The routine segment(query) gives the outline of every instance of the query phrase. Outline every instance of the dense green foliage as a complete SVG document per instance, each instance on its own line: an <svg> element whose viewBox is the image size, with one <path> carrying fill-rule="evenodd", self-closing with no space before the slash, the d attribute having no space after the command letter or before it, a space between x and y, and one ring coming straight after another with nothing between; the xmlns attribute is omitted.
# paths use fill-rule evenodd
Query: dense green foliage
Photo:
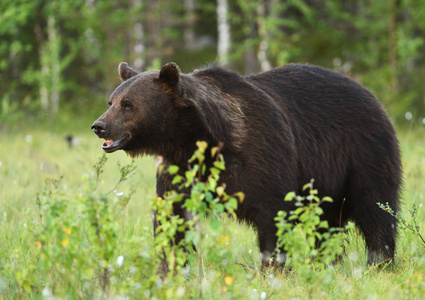
<svg viewBox="0 0 425 300"><path fill-rule="evenodd" d="M217 60L218 22L216 0L164 1L128 0L117 2L106 0L11 1L1 0L0 5L0 89L0 122L38 117L51 117L57 109L79 113L93 110L97 100L104 100L119 82L116 70L119 61L128 61L132 66L142 70L159 67L170 60L177 62L185 72ZM378 95L394 119L402 122L407 111L411 112L414 120L421 121L425 116L424 86L425 36L425 2L418 0L345 1L341 0L258 0L248 1L229 1L227 13L230 35L229 66L246 74L292 62L318 64L350 75L363 83Z"/></svg>

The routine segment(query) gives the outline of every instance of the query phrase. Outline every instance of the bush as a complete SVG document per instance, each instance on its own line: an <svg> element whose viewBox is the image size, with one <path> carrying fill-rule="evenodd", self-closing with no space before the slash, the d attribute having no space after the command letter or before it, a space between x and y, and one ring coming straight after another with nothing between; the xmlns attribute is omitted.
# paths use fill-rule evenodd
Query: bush
<svg viewBox="0 0 425 300"><path fill-rule="evenodd" d="M275 219L278 230L277 234L278 238L278 247L282 247L286 253L283 257L288 257L288 263L293 271L303 279L308 285L311 290L316 286L321 286L322 289L325 284L331 284L335 278L336 274L332 265L341 257L344 251L344 242L347 238L347 230L354 225L351 222L345 229L339 228L329 228L328 222L320 219L320 217L323 213L321 206L324 202L332 202L332 199L328 197L319 198L317 190L313 188L313 181L303 186L303 191L308 190L308 196L303 196L297 195L293 192L288 193L284 200L287 201L295 201L296 210L288 212L280 211Z"/></svg>

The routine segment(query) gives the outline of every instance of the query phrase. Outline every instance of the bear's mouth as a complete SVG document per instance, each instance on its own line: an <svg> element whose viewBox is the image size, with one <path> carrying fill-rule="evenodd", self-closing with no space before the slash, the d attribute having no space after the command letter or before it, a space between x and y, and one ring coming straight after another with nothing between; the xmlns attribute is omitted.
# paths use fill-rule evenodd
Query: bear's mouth
<svg viewBox="0 0 425 300"><path fill-rule="evenodd" d="M102 143L102 148L105 152L110 153L111 153L117 150L122 149L125 144L129 138L129 135L128 135L116 140L110 139L103 139L105 140L103 144Z"/></svg>

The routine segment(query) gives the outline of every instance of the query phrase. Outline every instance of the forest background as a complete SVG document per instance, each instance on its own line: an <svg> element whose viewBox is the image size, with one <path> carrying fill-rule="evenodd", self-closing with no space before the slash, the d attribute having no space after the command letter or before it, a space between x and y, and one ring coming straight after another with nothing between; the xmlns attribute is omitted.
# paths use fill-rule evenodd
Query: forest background
<svg viewBox="0 0 425 300"><path fill-rule="evenodd" d="M375 92L397 124L415 120L417 124L425 122L425 3L420 0L345 1L341 0L198 0L166 1L126 0L122 1L98 0L12 1L0 0L0 121L4 129L10 121L19 120L28 122L46 120L69 120L76 116L87 115L91 118L103 111L107 98L119 82L116 70L119 62L126 61L137 70L158 69L166 62L175 61L185 73L215 62L247 75L289 63L309 63L331 68L354 78Z"/></svg>
<svg viewBox="0 0 425 300"><path fill-rule="evenodd" d="M0 299L192 299L422 299L425 292L425 241L422 237L425 215L423 211L425 166L425 1L420 0L137 0L0 0ZM367 267L364 242L359 231L349 229L343 262L320 270L312 269L309 259L302 269L292 262L292 270L276 276L260 274L260 255L253 229L224 217L205 219L198 231L202 251L186 253L181 258L189 257L189 273L178 272L162 282L158 276L158 239L153 240L151 208L166 202L155 197L155 159L150 157L133 160L122 151L102 157L101 143L90 130L91 123L107 109L110 94L120 82L116 68L123 60L139 71L155 69L170 61L176 62L185 73L214 62L247 75L290 63L307 63L323 66L354 78L378 96L396 126L403 158L404 188L401 196L402 214L412 226L399 232L395 266ZM302 257L307 243L303 240L295 247ZM400 222L400 229L407 228Z"/></svg>

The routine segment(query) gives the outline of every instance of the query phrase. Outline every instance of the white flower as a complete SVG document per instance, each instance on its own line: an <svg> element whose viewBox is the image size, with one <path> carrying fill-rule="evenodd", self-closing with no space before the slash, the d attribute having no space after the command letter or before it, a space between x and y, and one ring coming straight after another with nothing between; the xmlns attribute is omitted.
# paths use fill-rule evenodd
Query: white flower
<svg viewBox="0 0 425 300"><path fill-rule="evenodd" d="M262 300L266 299L267 295L266 292L262 291L264 292L261 292L260 300L261 299Z"/></svg>
<svg viewBox="0 0 425 300"><path fill-rule="evenodd" d="M123 257L122 255L118 257L117 260L117 265L120 266L122 265L124 260L124 255Z"/></svg>
<svg viewBox="0 0 425 300"><path fill-rule="evenodd" d="M43 298L44 297L48 297L52 296L52 293L49 288L45 287L42 291Z"/></svg>
<svg viewBox="0 0 425 300"><path fill-rule="evenodd" d="M405 117L407 120L411 120L413 116L411 112L409 111L405 113Z"/></svg>
<svg viewBox="0 0 425 300"><path fill-rule="evenodd" d="M176 296L180 297L179 298L183 297L185 293L185 289L183 287L179 287L176 292Z"/></svg>
<svg viewBox="0 0 425 300"><path fill-rule="evenodd" d="M27 143L31 143L33 139L32 136L33 135L26 135L25 139Z"/></svg>

